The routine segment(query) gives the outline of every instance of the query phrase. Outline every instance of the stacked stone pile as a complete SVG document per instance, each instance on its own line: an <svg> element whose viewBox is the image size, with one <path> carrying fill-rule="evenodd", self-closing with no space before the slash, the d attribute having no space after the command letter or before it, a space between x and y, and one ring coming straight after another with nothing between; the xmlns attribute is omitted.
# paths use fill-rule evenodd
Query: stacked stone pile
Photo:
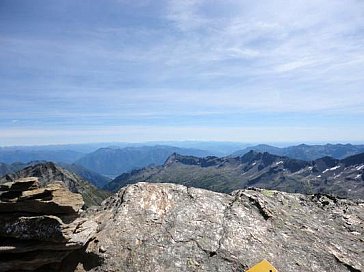
<svg viewBox="0 0 364 272"><path fill-rule="evenodd" d="M80 213L84 204L82 196L71 192L60 182L49 183L46 187L41 188L37 178L31 177L15 180L17 181L0 184L0 271L32 271L45 266L49 267L49 270L55 270L65 257L75 250L83 247L90 239L95 232L97 227L96 223L92 221L80 218Z"/></svg>

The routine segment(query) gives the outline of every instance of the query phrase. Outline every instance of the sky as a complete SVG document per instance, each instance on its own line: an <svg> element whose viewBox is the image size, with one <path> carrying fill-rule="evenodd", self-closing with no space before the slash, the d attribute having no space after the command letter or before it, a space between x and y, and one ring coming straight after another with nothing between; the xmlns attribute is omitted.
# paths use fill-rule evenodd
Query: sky
<svg viewBox="0 0 364 272"><path fill-rule="evenodd" d="M120 141L131 142L174 140L188 140L257 142L364 142L364 0L301 0L289 1L263 0L259 1L231 0L103 0L0 0L0 146L21 145Z"/></svg>

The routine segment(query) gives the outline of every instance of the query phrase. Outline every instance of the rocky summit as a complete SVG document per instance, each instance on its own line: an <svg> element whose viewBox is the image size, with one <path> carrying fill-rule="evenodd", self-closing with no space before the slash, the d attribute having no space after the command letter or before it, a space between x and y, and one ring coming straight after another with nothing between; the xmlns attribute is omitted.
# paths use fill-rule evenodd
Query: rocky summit
<svg viewBox="0 0 364 272"><path fill-rule="evenodd" d="M44 188L40 188L40 183L37 178L32 177L20 179L0 185L0 271L33 271L41 268L44 271L60 271L60 266L64 258L75 250L83 247L89 240L96 230L97 224L93 221L80 218L79 214L84 203L81 195L70 192L62 182L55 182L47 184Z"/></svg>
<svg viewBox="0 0 364 272"><path fill-rule="evenodd" d="M349 201L325 195L305 195L258 189L239 190L229 194L225 194L173 184L161 184L139 183L122 189L115 195L106 200L99 210L90 214L89 218L98 222L99 228L92 241L88 244L85 254L96 256L99 261L94 267L84 268L78 264L78 271L244 271L265 258L281 272L298 271L364 271L364 203L359 201Z"/></svg>
<svg viewBox="0 0 364 272"><path fill-rule="evenodd" d="M139 271L216 271L225 272L236 271L243 272L263 260L268 260L279 272L306 271L356 272L364 270L364 202L360 200L347 200L321 194L311 195L296 194L262 189L245 189L226 194L169 183L138 183L122 188L119 192L105 200L100 207L93 207L80 214L83 203L81 196L70 192L60 183L50 183L40 189L36 178L28 178L4 184L0 186L0 271L36 271L41 272L62 271L93 272L120 271L130 272Z"/></svg>

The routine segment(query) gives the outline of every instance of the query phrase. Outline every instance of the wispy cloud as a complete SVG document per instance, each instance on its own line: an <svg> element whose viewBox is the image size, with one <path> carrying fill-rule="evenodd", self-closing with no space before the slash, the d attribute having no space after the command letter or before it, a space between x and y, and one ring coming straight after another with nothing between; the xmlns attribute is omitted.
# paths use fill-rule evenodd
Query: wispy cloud
<svg viewBox="0 0 364 272"><path fill-rule="evenodd" d="M112 125L153 125L159 128L174 123L178 126L209 124L225 119L230 125L237 128L248 119L259 122L251 116L279 115L278 119L288 115L293 116L290 125L302 119L319 115L323 126L326 118L338 117L335 125L340 128L346 125L339 117L343 115L350 124L357 122L359 116L364 117L363 75L364 61L364 2L355 0L285 1L281 0L252 2L227 0L223 1L193 0L139 1L111 0L101 4L93 3L86 7L71 1L64 1L61 7L55 8L53 3L44 4L35 0L34 5L42 8L29 10L22 6L16 7L29 16L8 16L15 7L4 7L0 12L0 84L0 128L4 129L8 126L21 130L24 126L40 128L54 122L66 129L68 125L100 126L103 122ZM317 130L316 136L320 137L321 130ZM272 131L267 130L268 135L274 136ZM267 125L277 124L269 120Z"/></svg>

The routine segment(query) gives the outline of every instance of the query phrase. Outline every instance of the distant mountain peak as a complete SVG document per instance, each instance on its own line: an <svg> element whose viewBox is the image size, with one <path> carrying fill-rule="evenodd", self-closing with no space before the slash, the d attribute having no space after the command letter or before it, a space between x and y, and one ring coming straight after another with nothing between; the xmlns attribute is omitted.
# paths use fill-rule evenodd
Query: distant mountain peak
<svg viewBox="0 0 364 272"><path fill-rule="evenodd" d="M234 152L230 157L242 156L247 153L251 150L262 152L268 152L272 154L280 156L284 156L295 159L310 161L315 160L321 158L325 156L329 156L338 159L342 159L352 155L358 154L364 152L364 145L338 144L314 145L300 144L300 145L284 147L282 148L266 145L258 145L249 147L239 151Z"/></svg>
<svg viewBox="0 0 364 272"><path fill-rule="evenodd" d="M178 153L174 152L166 159L166 160L163 165L166 165L177 162L178 161L178 157L180 157L180 155Z"/></svg>
<svg viewBox="0 0 364 272"><path fill-rule="evenodd" d="M273 161L277 159L281 159L281 157L276 155L271 154L267 152L261 152L253 150L250 150L249 152L240 157L241 161L244 162L250 162L258 160L262 160L267 162L269 161Z"/></svg>
<svg viewBox="0 0 364 272"><path fill-rule="evenodd" d="M166 161L163 166L168 166L173 164L176 163L181 163L185 165L197 165L203 167L214 165L223 161L225 160L214 156L209 156L202 158L197 157L193 156L182 155L177 153L173 153Z"/></svg>

